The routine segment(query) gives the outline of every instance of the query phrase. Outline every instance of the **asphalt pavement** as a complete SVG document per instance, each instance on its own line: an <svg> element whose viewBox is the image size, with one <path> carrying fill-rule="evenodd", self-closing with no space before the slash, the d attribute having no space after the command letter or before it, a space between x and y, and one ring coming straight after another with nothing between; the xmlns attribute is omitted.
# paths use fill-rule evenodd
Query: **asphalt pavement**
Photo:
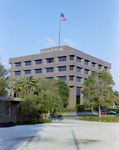
<svg viewBox="0 0 119 150"><path fill-rule="evenodd" d="M67 114L67 118L50 118L50 121L51 119L53 123L43 124L29 125L25 125L17 126L6 128L0 128L0 150L119 150L119 123L96 122L87 121L83 121L79 120L79 116L75 114L69 114L69 117Z"/></svg>

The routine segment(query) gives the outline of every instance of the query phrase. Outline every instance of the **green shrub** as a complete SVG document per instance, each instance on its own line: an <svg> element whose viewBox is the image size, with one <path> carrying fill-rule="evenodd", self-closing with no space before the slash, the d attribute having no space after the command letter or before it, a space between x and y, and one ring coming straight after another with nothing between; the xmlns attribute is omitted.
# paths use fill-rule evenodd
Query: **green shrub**
<svg viewBox="0 0 119 150"><path fill-rule="evenodd" d="M64 108L62 112L77 112L77 109L75 108L70 108L72 109L68 108Z"/></svg>
<svg viewBox="0 0 119 150"><path fill-rule="evenodd" d="M108 122L119 122L119 117L114 117L108 116L110 117L101 117L103 118L95 117L85 117L78 119L80 120L91 121L95 121Z"/></svg>
<svg viewBox="0 0 119 150"><path fill-rule="evenodd" d="M45 120L40 120L40 123L51 123L51 121L47 119L43 119Z"/></svg>
<svg viewBox="0 0 119 150"><path fill-rule="evenodd" d="M57 115L58 118L64 117L68 117L65 115Z"/></svg>
<svg viewBox="0 0 119 150"><path fill-rule="evenodd" d="M36 124L36 121L30 120L26 120L28 121L24 121L20 124L24 125L31 124Z"/></svg>
<svg viewBox="0 0 119 150"><path fill-rule="evenodd" d="M64 115L60 114L61 115L57 115L57 118L66 117L68 116ZM53 119L54 118L54 114L50 114L50 117L51 115Z"/></svg>
<svg viewBox="0 0 119 150"><path fill-rule="evenodd" d="M8 124L17 125L18 123L11 121L10 122L6 122L3 124Z"/></svg>

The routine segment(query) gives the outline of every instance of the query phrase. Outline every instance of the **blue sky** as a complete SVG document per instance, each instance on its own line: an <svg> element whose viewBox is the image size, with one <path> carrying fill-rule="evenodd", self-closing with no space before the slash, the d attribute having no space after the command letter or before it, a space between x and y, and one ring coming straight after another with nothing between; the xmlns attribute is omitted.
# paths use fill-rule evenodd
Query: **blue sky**
<svg viewBox="0 0 119 150"><path fill-rule="evenodd" d="M114 90L119 90L119 0L34 0L0 0L0 56L2 61L6 68L10 68L9 62L9 58L17 57L22 56L36 54L40 53L40 50L44 48L49 48L54 46L58 46L59 36L59 23L60 11L64 13L68 20L61 23L61 45L67 45L82 51L93 56L101 59L111 63L112 65L111 73L113 78L115 82Z"/></svg>

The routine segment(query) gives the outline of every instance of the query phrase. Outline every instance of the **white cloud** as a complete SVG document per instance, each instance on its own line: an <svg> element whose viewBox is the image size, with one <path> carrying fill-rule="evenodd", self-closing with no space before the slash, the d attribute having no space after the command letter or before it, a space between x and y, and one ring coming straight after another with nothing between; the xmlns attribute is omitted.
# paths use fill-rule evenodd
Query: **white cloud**
<svg viewBox="0 0 119 150"><path fill-rule="evenodd" d="M48 37L44 38L48 41L46 43L44 40L44 44L47 45L56 45L58 44L54 43L53 39L47 38Z"/></svg>
<svg viewBox="0 0 119 150"><path fill-rule="evenodd" d="M69 39L65 39L64 42L66 42L69 46L73 47L77 45L77 43L75 42L73 42Z"/></svg>

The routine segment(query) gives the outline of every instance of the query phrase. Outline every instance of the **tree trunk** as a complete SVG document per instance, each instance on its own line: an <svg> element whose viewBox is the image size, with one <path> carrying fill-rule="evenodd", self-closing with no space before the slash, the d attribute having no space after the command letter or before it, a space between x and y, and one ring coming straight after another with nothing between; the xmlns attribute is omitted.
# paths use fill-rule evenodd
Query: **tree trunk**
<svg viewBox="0 0 119 150"><path fill-rule="evenodd" d="M101 119L101 109L99 105L99 116Z"/></svg>
<svg viewBox="0 0 119 150"><path fill-rule="evenodd" d="M93 114L93 106L91 106L91 110Z"/></svg>

